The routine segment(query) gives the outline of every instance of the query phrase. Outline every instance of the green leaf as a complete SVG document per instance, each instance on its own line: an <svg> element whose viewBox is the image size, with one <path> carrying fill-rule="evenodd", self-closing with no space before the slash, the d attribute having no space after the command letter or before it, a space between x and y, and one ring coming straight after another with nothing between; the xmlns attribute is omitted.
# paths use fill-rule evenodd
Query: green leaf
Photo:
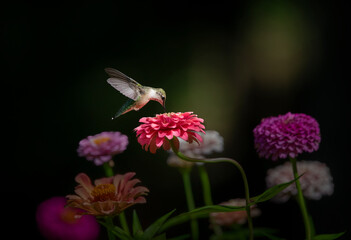
<svg viewBox="0 0 351 240"><path fill-rule="evenodd" d="M264 236L271 240L286 240L283 238L281 238L273 235L269 233L264 232L260 233L263 235L261 236Z"/></svg>
<svg viewBox="0 0 351 240"><path fill-rule="evenodd" d="M170 238L167 240L179 240L188 239L192 236L189 234L184 234L186 235L177 236L177 237Z"/></svg>
<svg viewBox="0 0 351 240"><path fill-rule="evenodd" d="M243 227L237 225L236 227L235 225L233 230L224 232L222 236L212 235L210 239L211 240L228 240L237 239L239 240L244 239L244 240L248 239L249 233L249 232L248 228L241 228ZM282 238L272 235L278 232L276 229L255 227L257 228L254 229L254 234L255 238L262 239L261 237L266 237L263 239L278 240L287 240Z"/></svg>
<svg viewBox="0 0 351 240"><path fill-rule="evenodd" d="M129 236L129 235L126 231L121 228L117 226L112 226L114 227L109 226L109 225L102 221L98 221L100 224L104 226L108 229L115 235L120 239L123 240L132 240L131 236Z"/></svg>
<svg viewBox="0 0 351 240"><path fill-rule="evenodd" d="M130 235L123 229L117 226L114 226L113 230L112 231L117 237L123 240L130 240L132 239Z"/></svg>
<svg viewBox="0 0 351 240"><path fill-rule="evenodd" d="M301 174L299 177L291 181L281 184L276 185L268 189L261 194L255 197L251 197L252 203L249 205L254 204L266 201L272 198L280 192L296 181L296 180L302 176Z"/></svg>
<svg viewBox="0 0 351 240"><path fill-rule="evenodd" d="M317 235L312 238L314 240L331 240L336 239L342 236L345 232L340 232L342 233L330 234L323 234Z"/></svg>
<svg viewBox="0 0 351 240"><path fill-rule="evenodd" d="M142 226L141 225L137 214L135 210L133 210L133 222L132 224L133 236L137 238L142 236L143 232Z"/></svg>
<svg viewBox="0 0 351 240"><path fill-rule="evenodd" d="M167 240L166 235L165 233L162 234L157 236L151 239L154 240Z"/></svg>
<svg viewBox="0 0 351 240"><path fill-rule="evenodd" d="M157 232L161 232L159 230L164 223L175 210L172 210L172 211L164 215L158 219L153 223L145 230L143 236L142 234L142 239L152 239L152 238Z"/></svg>
<svg viewBox="0 0 351 240"><path fill-rule="evenodd" d="M209 213L216 212L223 212L240 211L245 210L245 207L224 206L218 205L214 205L210 206L206 206L194 209L194 210L184 213L181 214L170 219L160 228L159 232L163 232L164 231L170 227L183 223L192 219L204 217L207 217Z"/></svg>

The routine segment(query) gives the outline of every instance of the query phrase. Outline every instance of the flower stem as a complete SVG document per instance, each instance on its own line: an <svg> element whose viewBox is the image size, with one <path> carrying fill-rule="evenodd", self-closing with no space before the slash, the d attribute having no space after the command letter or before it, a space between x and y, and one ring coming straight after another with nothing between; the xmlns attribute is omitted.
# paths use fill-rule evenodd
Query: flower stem
<svg viewBox="0 0 351 240"><path fill-rule="evenodd" d="M190 178L190 173L191 169L181 169L180 171L182 175L184 186L186 197L188 209L190 211L194 209L195 209L195 205L193 196L192 191L191 183ZM199 234L198 223L196 219L192 219L190 223L191 225L192 239L196 240L199 239Z"/></svg>
<svg viewBox="0 0 351 240"><path fill-rule="evenodd" d="M113 217L109 216L105 218L106 223L109 227L108 229L107 227L108 235L108 239L110 240L114 240L116 239L115 236L111 230L112 229L114 228L113 219Z"/></svg>
<svg viewBox="0 0 351 240"><path fill-rule="evenodd" d="M248 219L249 235L249 239L252 240L253 238L253 228L250 206L249 188L247 178L245 173L243 169L239 163L235 160L230 158L221 158L201 159L193 158L183 155L175 145L173 140L174 139L170 140L170 144L174 153L180 158L186 161L195 162L212 163L227 162L233 164L237 167L241 174L244 184L245 192L246 206L246 210Z"/></svg>
<svg viewBox="0 0 351 240"><path fill-rule="evenodd" d="M198 168L202 185L203 191L203 196L205 205L213 205L212 195L211 192L211 188L209 179L208 174L204 165L198 165ZM213 222L212 222L214 233L219 236L223 234L221 227Z"/></svg>
<svg viewBox="0 0 351 240"><path fill-rule="evenodd" d="M119 214L119 220L122 227L129 235L130 233L129 228L128 226L124 212L123 212ZM108 162L107 162L103 164L104 169L106 177L112 177L114 174L113 169Z"/></svg>
<svg viewBox="0 0 351 240"><path fill-rule="evenodd" d="M108 162L105 162L103 165L105 173L106 176L109 177L113 176L114 175L113 170L113 169L109 164Z"/></svg>
<svg viewBox="0 0 351 240"><path fill-rule="evenodd" d="M312 236L311 232L311 228L310 224L309 217L306 205L301 188L301 186L298 177L299 177L297 169L296 158L290 158L291 164L292 164L293 172L295 179L297 179L295 183L296 184L297 192L297 200L302 214L305 227L306 236L306 240L311 240Z"/></svg>
<svg viewBox="0 0 351 240"><path fill-rule="evenodd" d="M202 185L203 189L203 196L205 205L213 205L212 197L211 194L211 190L209 178L206 170L204 166L203 165L199 165L198 168Z"/></svg>

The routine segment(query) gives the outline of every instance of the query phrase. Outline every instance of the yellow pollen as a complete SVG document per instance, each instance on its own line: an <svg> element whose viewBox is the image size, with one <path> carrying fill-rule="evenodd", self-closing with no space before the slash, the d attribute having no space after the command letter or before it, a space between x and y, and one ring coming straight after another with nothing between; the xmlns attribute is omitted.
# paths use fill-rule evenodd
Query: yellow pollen
<svg viewBox="0 0 351 240"><path fill-rule="evenodd" d="M92 197L93 195L93 200L94 202L99 201L113 200L115 197L115 186L112 184L101 184L99 185L95 186L91 193Z"/></svg>
<svg viewBox="0 0 351 240"><path fill-rule="evenodd" d="M92 141L97 145L99 145L106 142L110 140L110 138L108 137L98 137L100 138L96 138Z"/></svg>

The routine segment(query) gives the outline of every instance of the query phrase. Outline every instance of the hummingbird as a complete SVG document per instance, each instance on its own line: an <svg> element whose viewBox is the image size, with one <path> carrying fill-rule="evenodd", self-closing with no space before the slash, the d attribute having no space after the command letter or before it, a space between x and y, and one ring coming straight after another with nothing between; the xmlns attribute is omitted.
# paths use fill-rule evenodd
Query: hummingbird
<svg viewBox="0 0 351 240"><path fill-rule="evenodd" d="M132 110L138 111L140 109L144 106L151 100L159 102L165 110L166 92L161 88L155 88L141 85L136 81L123 73L115 69L111 68L105 68L105 72L109 75L107 82L114 88L120 92L120 93L129 98L125 104L121 107L112 119L112 120Z"/></svg>

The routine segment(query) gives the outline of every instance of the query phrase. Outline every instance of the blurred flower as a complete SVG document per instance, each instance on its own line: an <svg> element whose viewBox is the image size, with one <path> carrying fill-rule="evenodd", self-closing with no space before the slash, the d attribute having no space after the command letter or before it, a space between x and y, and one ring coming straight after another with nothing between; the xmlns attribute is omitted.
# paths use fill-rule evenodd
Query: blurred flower
<svg viewBox="0 0 351 240"><path fill-rule="evenodd" d="M244 210L240 211L226 212L220 212L210 213L210 219L213 224L215 224L223 226L230 226L234 224L244 224L247 220L247 212ZM246 206L246 202L245 199L231 199L231 200L219 204L219 205L230 206L234 206L238 207L242 206ZM251 209L251 217L256 217L260 215L261 211L254 205L250 207Z"/></svg>
<svg viewBox="0 0 351 240"><path fill-rule="evenodd" d="M297 164L297 168L299 175L303 174L299 179L303 195L309 199L315 200L319 200L324 195L332 195L334 187L332 179L329 168L325 164L317 161L298 161ZM292 167L290 162L283 163L284 164L268 170L266 178L267 187L271 187L280 184L290 181L294 179ZM278 194L274 199L277 202L285 202L293 195L297 195L297 190L295 184L291 184L291 185Z"/></svg>
<svg viewBox="0 0 351 240"><path fill-rule="evenodd" d="M93 240L98 238L99 233L100 229L95 217L86 215L81 216L80 214L81 210L69 207L65 207L66 203L66 199L63 197L53 197L43 202L38 206L36 214L36 219L39 229L41 233L46 239L65 240Z"/></svg>
<svg viewBox="0 0 351 240"><path fill-rule="evenodd" d="M198 144L193 142L194 143L189 143L183 140L184 139L179 139L179 150L187 156L197 158L204 158L204 155L208 155L214 152L222 152L224 143L223 138L217 131L211 130L207 130L205 135L203 132L199 133L203 140L202 143ZM179 158L172 152L171 152L169 156L167 162L171 167L187 168L192 166L196 163L193 162L185 161Z"/></svg>
<svg viewBox="0 0 351 240"><path fill-rule="evenodd" d="M172 167L181 168L190 168L196 163L194 162L186 161L181 159L173 153L170 153L170 154L167 160L167 164ZM196 156L189 155L187 154L188 158L189 157L198 157Z"/></svg>
<svg viewBox="0 0 351 240"><path fill-rule="evenodd" d="M101 165L106 162L110 161L114 155L121 153L125 150L128 144L128 140L127 136L122 134L119 132L103 132L93 136L89 136L79 142L78 153L80 157L86 157L87 160L92 161L97 165Z"/></svg>
<svg viewBox="0 0 351 240"><path fill-rule="evenodd" d="M112 177L98 179L92 184L90 179L86 174L82 173L78 174L75 179L79 184L75 189L75 193L78 195L68 195L68 206L78 208L84 210L84 214L88 214L97 216L118 215L127 208L138 203L146 203L146 199L142 197L150 191L145 187L141 186L133 187L141 181L138 179L132 179L135 174L134 172L130 172L123 175L118 174Z"/></svg>
<svg viewBox="0 0 351 240"><path fill-rule="evenodd" d="M202 138L197 132L204 132L203 129L205 129L204 125L202 124L204 120L189 112L183 113L180 112L176 113L170 113L158 114L154 117L143 117L138 121L142 123L139 127L135 128L139 143L144 147L146 151L150 148L150 153L155 153L157 149L162 146L166 150L170 150L170 145L166 138L169 140L173 139L173 137L178 137L190 143L194 142L202 142ZM175 144L179 146L179 142L178 138L175 138Z"/></svg>
<svg viewBox="0 0 351 240"><path fill-rule="evenodd" d="M199 155L209 155L213 153L214 152L222 152L224 143L223 138L217 131L211 130L207 130L205 135L203 132L199 133L203 140L202 143L198 144L194 143L188 143L180 138L180 143L179 150L184 153L188 153L191 152L192 154Z"/></svg>
<svg viewBox="0 0 351 240"><path fill-rule="evenodd" d="M321 140L319 125L317 121L310 116L301 113L293 114L289 112L289 113L275 117L264 118L258 126L253 130L255 147L260 157L271 158L276 161L279 158L285 158L290 157L295 158L299 154L303 152L312 152L318 150L319 144Z"/></svg>

